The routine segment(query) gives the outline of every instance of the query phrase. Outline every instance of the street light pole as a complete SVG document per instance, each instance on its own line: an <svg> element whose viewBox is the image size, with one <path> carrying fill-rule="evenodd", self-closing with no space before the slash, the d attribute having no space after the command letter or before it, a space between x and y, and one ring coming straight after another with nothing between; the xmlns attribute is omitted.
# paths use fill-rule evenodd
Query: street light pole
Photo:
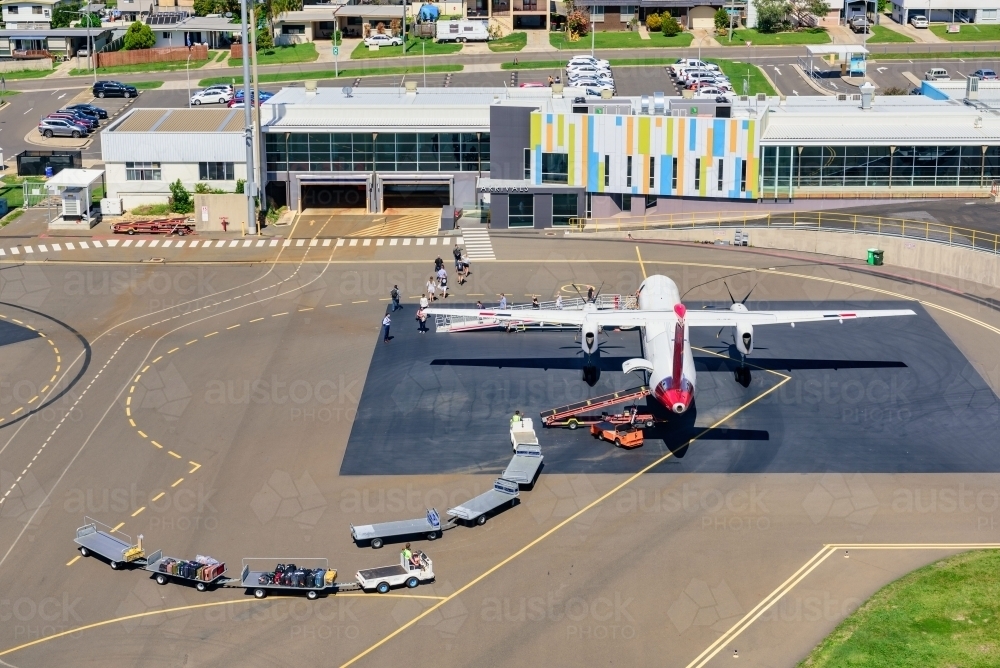
<svg viewBox="0 0 1000 668"><path fill-rule="evenodd" d="M191 97L190 76L189 67L191 58L191 54L189 53L186 63L187 86L188 102L188 107L191 108Z"/></svg>
<svg viewBox="0 0 1000 668"><path fill-rule="evenodd" d="M248 51L250 44L248 29L248 15L247 0L241 0L240 4L241 16L241 35L244 102L244 127L246 150L246 164L247 176L244 189L247 200L247 226L249 234L257 234L256 208L255 204L254 155L251 110L251 104L256 104L257 100L251 100L252 94L250 88L250 63Z"/></svg>

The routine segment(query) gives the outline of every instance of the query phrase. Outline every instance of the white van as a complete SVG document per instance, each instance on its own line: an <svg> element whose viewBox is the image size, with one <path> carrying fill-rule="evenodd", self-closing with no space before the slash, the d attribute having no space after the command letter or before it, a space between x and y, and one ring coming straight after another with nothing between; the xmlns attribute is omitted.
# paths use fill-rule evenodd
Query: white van
<svg viewBox="0 0 1000 668"><path fill-rule="evenodd" d="M472 20L442 21L440 19L437 23L437 31L436 36L438 42L446 42L489 41L488 25L486 21Z"/></svg>

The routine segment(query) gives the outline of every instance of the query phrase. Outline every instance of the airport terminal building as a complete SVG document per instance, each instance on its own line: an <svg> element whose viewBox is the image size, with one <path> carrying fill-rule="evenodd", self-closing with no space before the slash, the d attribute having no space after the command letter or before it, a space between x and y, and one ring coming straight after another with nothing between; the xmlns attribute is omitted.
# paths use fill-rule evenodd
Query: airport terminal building
<svg viewBox="0 0 1000 668"><path fill-rule="evenodd" d="M377 212L406 207L489 207L493 228L566 226L572 218L671 212L679 199L745 200L748 209L762 200L888 196L972 196L988 191L1000 174L1000 117L988 99L994 94L983 81L978 91L894 97L863 94L805 98L735 98L728 102L651 96L583 99L575 91L558 89L286 88L263 105L261 116L268 200L299 210L350 208Z"/></svg>

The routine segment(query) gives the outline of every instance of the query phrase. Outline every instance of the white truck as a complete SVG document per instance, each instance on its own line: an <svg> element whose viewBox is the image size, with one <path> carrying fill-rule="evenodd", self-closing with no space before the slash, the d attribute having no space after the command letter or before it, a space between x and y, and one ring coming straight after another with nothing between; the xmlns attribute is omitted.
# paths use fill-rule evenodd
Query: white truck
<svg viewBox="0 0 1000 668"><path fill-rule="evenodd" d="M462 20L446 21L438 20L436 37L438 42L489 41L488 22L479 20Z"/></svg>
<svg viewBox="0 0 1000 668"><path fill-rule="evenodd" d="M395 565L359 570L356 574L357 585L364 591L375 591L383 594L388 593L391 588L404 585L408 588L415 588L421 583L433 581L434 577L433 565L432 560L423 553L418 551L415 556L419 561L419 566L409 562L404 553L400 553L400 565ZM341 591L349 590L344 586Z"/></svg>
<svg viewBox="0 0 1000 668"><path fill-rule="evenodd" d="M520 445L539 445L536 433L533 427L533 421L530 417L512 421L510 427L510 438L512 449L515 453Z"/></svg>

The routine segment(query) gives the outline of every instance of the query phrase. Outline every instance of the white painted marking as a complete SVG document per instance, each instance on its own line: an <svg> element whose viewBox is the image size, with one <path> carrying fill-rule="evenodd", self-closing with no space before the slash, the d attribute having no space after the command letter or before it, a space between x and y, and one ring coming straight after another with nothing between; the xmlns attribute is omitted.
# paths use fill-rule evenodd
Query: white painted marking
<svg viewBox="0 0 1000 668"><path fill-rule="evenodd" d="M383 246L385 240L380 238L376 240L376 246Z"/></svg>
<svg viewBox="0 0 1000 668"><path fill-rule="evenodd" d="M141 247L145 245L146 241L147 240L140 240L136 242L135 247Z"/></svg>
<svg viewBox="0 0 1000 668"><path fill-rule="evenodd" d="M19 249L16 247L12 248L11 249L11 254L15 255L19 255L20 253Z"/></svg>
<svg viewBox="0 0 1000 668"><path fill-rule="evenodd" d="M74 250L75 248L73 243L71 242L67 242L65 245L67 250Z"/></svg>
<svg viewBox="0 0 1000 668"><path fill-rule="evenodd" d="M291 245L291 240L289 239L285 239L282 245L284 246L282 247L287 247Z"/></svg>
<svg viewBox="0 0 1000 668"><path fill-rule="evenodd" d="M178 240L175 245L174 247L176 248L180 248L184 246L186 242L185 240Z"/></svg>
<svg viewBox="0 0 1000 668"><path fill-rule="evenodd" d="M229 247L231 248L235 247L239 245L239 240L232 240L231 242L230 240Z"/></svg>
<svg viewBox="0 0 1000 668"><path fill-rule="evenodd" d="M421 246L424 245L424 238L417 238L416 243L417 246Z"/></svg>
<svg viewBox="0 0 1000 668"><path fill-rule="evenodd" d="M245 247L250 247L253 243L253 239L247 239L249 240L244 240L242 247L247 248Z"/></svg>
<svg viewBox="0 0 1000 668"><path fill-rule="evenodd" d="M305 241L304 239L298 239L296 242L296 247L300 247L304 245Z"/></svg>
<svg viewBox="0 0 1000 668"><path fill-rule="evenodd" d="M332 239L325 239L323 242L322 246L325 247L327 247L331 245L332 241Z"/></svg>
<svg viewBox="0 0 1000 668"><path fill-rule="evenodd" d="M772 65L773 68L778 76L781 76L781 72L780 69L776 66Z"/></svg>
<svg viewBox="0 0 1000 668"><path fill-rule="evenodd" d="M103 244L98 240L92 240L91 242L94 246L99 248L103 247Z"/></svg>
<svg viewBox="0 0 1000 668"><path fill-rule="evenodd" d="M365 246L369 246L371 243L371 239L364 239L362 245Z"/></svg>
<svg viewBox="0 0 1000 668"><path fill-rule="evenodd" d="M437 245L437 243L438 239L435 237L429 239L429 245Z"/></svg>
<svg viewBox="0 0 1000 668"><path fill-rule="evenodd" d="M403 241L403 245L405 246L409 246L411 243L411 239L409 238L405 238Z"/></svg>
<svg viewBox="0 0 1000 668"><path fill-rule="evenodd" d="M116 239L113 240L109 240L106 242L109 247L116 247L120 241Z"/></svg>
<svg viewBox="0 0 1000 668"><path fill-rule="evenodd" d="M162 248L166 248L171 246L173 244L173 240L167 240L163 241Z"/></svg>
<svg viewBox="0 0 1000 668"><path fill-rule="evenodd" d="M258 240L256 244L254 245L257 247L261 247L265 245L266 240L261 239L263 240Z"/></svg>
<svg viewBox="0 0 1000 668"><path fill-rule="evenodd" d="M56 252L60 252L61 250L61 245L59 244L52 244L52 250Z"/></svg>
<svg viewBox="0 0 1000 668"><path fill-rule="evenodd" d="M450 237L446 237L442 239L442 245L450 245L451 239Z"/></svg>
<svg viewBox="0 0 1000 668"><path fill-rule="evenodd" d="M792 91L794 95L798 96L800 94L797 91L793 89Z"/></svg>
<svg viewBox="0 0 1000 668"><path fill-rule="evenodd" d="M889 68L885 67L879 67L877 68L876 68L878 73L880 74L887 70Z"/></svg>
<svg viewBox="0 0 1000 668"><path fill-rule="evenodd" d="M192 240L189 247L193 248L198 246L199 242L199 240Z"/></svg>
<svg viewBox="0 0 1000 668"><path fill-rule="evenodd" d="M78 243L81 249L89 249L89 245L86 241L82 241Z"/></svg>
<svg viewBox="0 0 1000 668"><path fill-rule="evenodd" d="M318 245L318 243L319 243L317 239L311 239L309 245L310 247L314 247Z"/></svg>
<svg viewBox="0 0 1000 668"><path fill-rule="evenodd" d="M357 244L358 240L356 239L351 239L349 243L349 246L353 247L358 245Z"/></svg>
<svg viewBox="0 0 1000 668"><path fill-rule="evenodd" d="M27 115L29 112L33 110L33 107L32 107L25 111L23 115Z"/></svg>
<svg viewBox="0 0 1000 668"><path fill-rule="evenodd" d="M39 245L39 252L45 253L46 251L47 253L47 247L44 245Z"/></svg>
<svg viewBox="0 0 1000 668"><path fill-rule="evenodd" d="M278 245L278 239L273 239L275 240L271 240L269 244L269 247L274 247Z"/></svg>
<svg viewBox="0 0 1000 668"><path fill-rule="evenodd" d="M157 247L159 244L159 240L153 239L155 240L150 240L149 244L149 248Z"/></svg>
<svg viewBox="0 0 1000 668"><path fill-rule="evenodd" d="M336 247L340 247L344 245L345 241L344 239L338 239L336 245Z"/></svg>
<svg viewBox="0 0 1000 668"><path fill-rule="evenodd" d="M27 254L32 254L34 253L34 249L30 246L26 246L25 248L24 246L24 252Z"/></svg>
<svg viewBox="0 0 1000 668"><path fill-rule="evenodd" d="M390 240L390 246L394 246L397 245L398 241L398 239L394 238Z"/></svg>

